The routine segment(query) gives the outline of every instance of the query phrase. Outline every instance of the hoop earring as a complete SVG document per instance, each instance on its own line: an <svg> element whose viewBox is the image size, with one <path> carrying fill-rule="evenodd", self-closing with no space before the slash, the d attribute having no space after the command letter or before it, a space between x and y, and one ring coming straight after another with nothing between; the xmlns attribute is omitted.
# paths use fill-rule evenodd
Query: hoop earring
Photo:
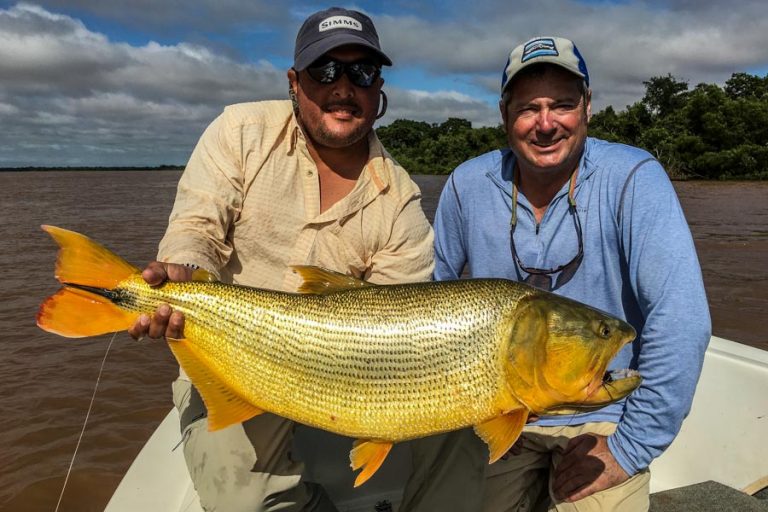
<svg viewBox="0 0 768 512"><path fill-rule="evenodd" d="M388 102L387 96L383 90L380 91L380 92L382 99L382 108L380 112L376 117L377 120L383 117L385 114L387 110Z"/></svg>
<svg viewBox="0 0 768 512"><path fill-rule="evenodd" d="M299 106L296 95L295 90L291 87L289 87L289 97L292 104L292 108L295 114L298 114Z"/></svg>

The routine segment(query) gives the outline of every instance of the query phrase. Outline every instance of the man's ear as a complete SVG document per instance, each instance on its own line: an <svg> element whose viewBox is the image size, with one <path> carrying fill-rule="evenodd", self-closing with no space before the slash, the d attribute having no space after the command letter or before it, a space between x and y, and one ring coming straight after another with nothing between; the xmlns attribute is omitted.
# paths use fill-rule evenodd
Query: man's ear
<svg viewBox="0 0 768 512"><path fill-rule="evenodd" d="M287 76L289 84L288 96L291 102L294 115L298 117L299 113L299 105L297 97L298 80L298 76L296 71L292 68L287 71Z"/></svg>
<svg viewBox="0 0 768 512"><path fill-rule="evenodd" d="M586 111L587 121L588 123L591 119L592 115L591 104L591 89L588 89L587 92L586 97L585 99L587 103L586 106Z"/></svg>
<svg viewBox="0 0 768 512"><path fill-rule="evenodd" d="M501 114L502 120L503 125L506 131L507 119L507 112L506 105L504 102L503 97L499 102L499 109Z"/></svg>

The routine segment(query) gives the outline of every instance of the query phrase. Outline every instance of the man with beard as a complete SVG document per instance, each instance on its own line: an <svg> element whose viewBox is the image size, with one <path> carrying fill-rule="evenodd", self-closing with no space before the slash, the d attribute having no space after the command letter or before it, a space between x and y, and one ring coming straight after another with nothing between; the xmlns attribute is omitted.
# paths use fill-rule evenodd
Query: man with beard
<svg viewBox="0 0 768 512"><path fill-rule="evenodd" d="M158 261L149 264L142 275L153 286L167 280L190 280L194 268L203 268L224 282L294 292L301 282L289 265L316 265L380 284L429 280L433 267L432 230L422 210L419 189L400 166L385 151L371 127L387 108L380 67L393 64L381 49L372 20L360 12L333 7L309 16L297 35L293 67L287 72L290 101L264 101L230 106L205 130L182 176L166 233L159 246ZM186 462L205 510L336 510L320 486L302 481L303 465L291 458L294 422L266 413L240 424L208 433L205 406L183 371L174 385L174 401L180 413ZM163 305L151 316L142 316L128 332L134 337L183 338L183 315Z"/></svg>

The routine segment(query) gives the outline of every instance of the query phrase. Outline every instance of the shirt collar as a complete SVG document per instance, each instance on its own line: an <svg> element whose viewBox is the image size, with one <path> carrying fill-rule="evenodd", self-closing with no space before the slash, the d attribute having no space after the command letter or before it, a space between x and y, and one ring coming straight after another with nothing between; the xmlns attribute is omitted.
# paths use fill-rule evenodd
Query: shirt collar
<svg viewBox="0 0 768 512"><path fill-rule="evenodd" d="M387 165L392 165L391 161L386 160L388 155L385 155L384 149L376 134L375 130L371 130L368 136L369 152L369 158L364 171L369 173L371 179L380 193L387 189L389 185L389 178L391 173L387 171Z"/></svg>
<svg viewBox="0 0 768 512"><path fill-rule="evenodd" d="M369 156L365 167L362 173L367 173L380 194L389 187L389 177L391 173L386 171L388 171L387 166L393 164L386 159L390 155L386 155L383 146L377 136L375 130L372 129L368 136ZM288 127L288 133L290 138L287 147L287 154L294 154L299 144L306 144L305 134L301 128L294 112L291 116Z"/></svg>
<svg viewBox="0 0 768 512"><path fill-rule="evenodd" d="M383 147L373 131L368 135L369 151L369 158L353 190L341 201L319 216L318 220L326 221L333 219L341 220L356 212L373 201L389 187L389 174L386 170L386 166L391 164L385 157Z"/></svg>
<svg viewBox="0 0 768 512"><path fill-rule="evenodd" d="M297 148L299 138L303 139L304 135L300 128L294 111L290 117L288 128L289 144L287 145L287 149L286 154L289 155L294 154Z"/></svg>

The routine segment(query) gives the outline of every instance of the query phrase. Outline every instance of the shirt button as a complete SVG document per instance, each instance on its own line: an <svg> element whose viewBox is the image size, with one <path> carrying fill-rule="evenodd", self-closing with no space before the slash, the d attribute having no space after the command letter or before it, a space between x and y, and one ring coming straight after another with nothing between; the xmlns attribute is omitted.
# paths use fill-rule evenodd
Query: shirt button
<svg viewBox="0 0 768 512"><path fill-rule="evenodd" d="M309 177L313 176L313 171L309 170L307 172L306 170L306 175Z"/></svg>

